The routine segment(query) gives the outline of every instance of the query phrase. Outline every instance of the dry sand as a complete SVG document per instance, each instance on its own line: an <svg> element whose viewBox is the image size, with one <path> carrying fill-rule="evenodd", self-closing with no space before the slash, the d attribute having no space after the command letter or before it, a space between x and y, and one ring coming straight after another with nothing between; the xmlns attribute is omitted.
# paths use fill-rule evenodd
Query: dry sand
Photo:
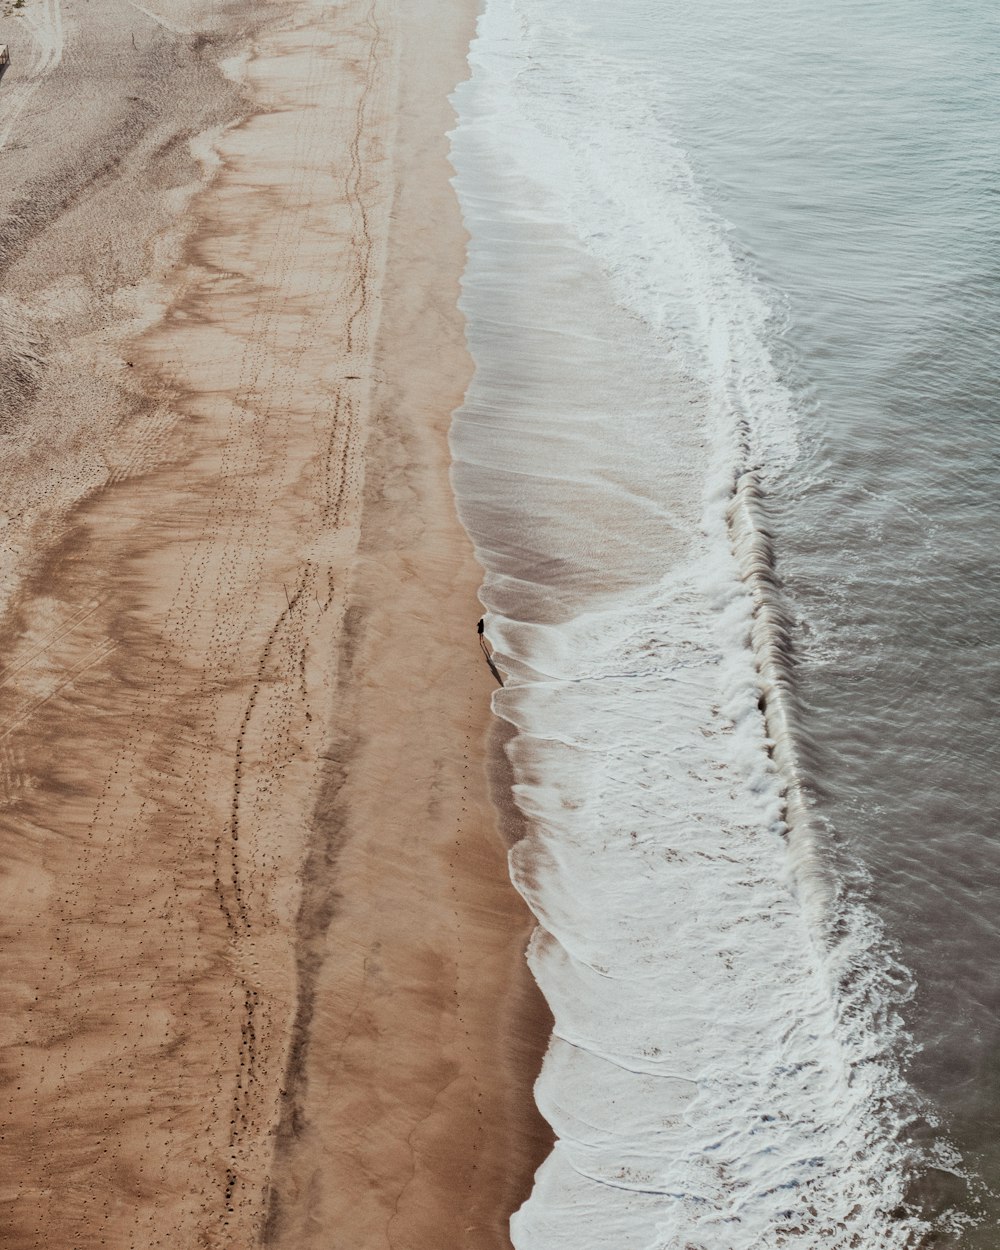
<svg viewBox="0 0 1000 1250"><path fill-rule="evenodd" d="M212 69L182 107L165 77L154 123L79 188L63 154L39 155L19 195L62 187L64 203L21 227L3 288L28 334L17 350L34 386L30 405L10 407L0 439L4 489L38 478L8 522L0 684L3 1044L3 1246L30 1247L500 1247L548 1141L529 1096L549 1023L522 961L530 920L506 878L505 846L487 798L485 764L490 678L475 641L477 568L455 516L447 478L446 427L470 374L455 303L464 243L446 164L447 93L462 73L472 14L461 1L301 0L268 7L265 29L249 4L211 10L215 58L256 35L239 90ZM199 58L198 5L130 7L157 28L158 47ZM85 280L116 204L129 271L95 296ZM200 187L180 142L205 122L218 157ZM98 241L59 272L66 237ZM33 99L59 95L48 64ZM106 145L116 126L87 114ZM183 206L190 233L166 230Z"/></svg>

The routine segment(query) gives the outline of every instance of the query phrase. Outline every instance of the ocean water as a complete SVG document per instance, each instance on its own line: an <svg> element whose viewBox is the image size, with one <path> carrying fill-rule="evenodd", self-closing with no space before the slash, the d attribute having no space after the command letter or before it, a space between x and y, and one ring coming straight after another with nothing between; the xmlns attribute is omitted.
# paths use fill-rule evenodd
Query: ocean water
<svg viewBox="0 0 1000 1250"><path fill-rule="evenodd" d="M455 497L483 564L487 631L507 680L493 707L514 729L508 750L527 834L511 851L511 874L540 921L528 957L557 1022L535 1096L559 1139L511 1229L516 1250L825 1250L996 1246L1000 1240L1000 959L1000 842L994 833L999 754L991 723L1000 659L997 535L1000 243L999 11L980 0L940 7L924 0L672 4L649 0L486 0L452 139L456 184L471 241L462 299L477 374L452 429Z"/></svg>

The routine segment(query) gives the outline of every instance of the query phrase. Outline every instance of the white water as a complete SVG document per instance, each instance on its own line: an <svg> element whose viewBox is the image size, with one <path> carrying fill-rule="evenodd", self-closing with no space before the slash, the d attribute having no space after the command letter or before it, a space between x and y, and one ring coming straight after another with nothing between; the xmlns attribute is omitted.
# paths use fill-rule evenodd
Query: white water
<svg viewBox="0 0 1000 1250"><path fill-rule="evenodd" d="M455 494L486 571L487 632L508 682L493 706L518 729L509 749L528 834L511 854L512 877L541 922L528 957L557 1022L536 1098L560 1139L511 1229L517 1250L747 1250L768 1247L906 1247L919 1233L918 1220L902 1210L908 1179L899 1119L906 1096L896 1065L903 1041L893 1005L907 990L906 978L881 953L877 923L860 909L845 911L796 796L793 710L781 666L780 612L771 612L760 572L759 494L796 456L795 413L767 352L772 313L703 203L686 162L657 110L654 78L608 50L567 3L555 10L541 0L489 0L470 59L473 77L458 92L452 159L471 244L462 300L477 374L453 430Z"/></svg>

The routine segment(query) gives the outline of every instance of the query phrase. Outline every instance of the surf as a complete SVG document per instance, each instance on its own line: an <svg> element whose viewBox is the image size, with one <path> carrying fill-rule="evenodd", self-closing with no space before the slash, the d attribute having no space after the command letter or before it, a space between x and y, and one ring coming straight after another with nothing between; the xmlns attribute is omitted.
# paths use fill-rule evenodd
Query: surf
<svg viewBox="0 0 1000 1250"><path fill-rule="evenodd" d="M470 55L471 77L455 94L454 177L470 239L462 302L476 374L451 431L457 506L483 565L487 633L506 686L494 694L494 712L512 725L513 796L529 831L510 853L512 879L540 922L527 957L557 1021L535 1094L559 1140L511 1228L516 1250L585 1246L826 1247L912 1245L924 1225L906 1205L909 1160L901 1129L911 1098L899 1070L907 1042L892 1005L910 992L904 971L886 957L875 916L843 900L801 786L791 618L776 571L766 501L797 454L796 412L767 349L773 313L707 207L684 155L650 104L642 77L589 32L581 4L553 19L534 0L490 0Z"/></svg>

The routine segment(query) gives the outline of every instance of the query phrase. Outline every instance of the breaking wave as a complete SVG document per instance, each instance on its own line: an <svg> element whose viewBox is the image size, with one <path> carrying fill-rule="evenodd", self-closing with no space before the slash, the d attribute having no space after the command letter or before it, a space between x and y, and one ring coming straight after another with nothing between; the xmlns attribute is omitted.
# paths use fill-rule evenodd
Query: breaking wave
<svg viewBox="0 0 1000 1250"><path fill-rule="evenodd" d="M774 315L705 204L640 67L610 55L572 3L554 16L539 0L489 0L470 58L473 76L458 90L452 161L471 243L462 299L477 374L452 427L455 496L483 566L487 632L506 682L493 707L516 731L507 748L528 833L511 851L511 876L539 921L528 959L557 1021L536 1096L559 1140L511 1228L517 1250L823 1248L915 1246L924 1226L907 1206L906 1089L898 1068L906 1042L896 1008L910 991L909 977L888 957L876 918L845 899L802 788L799 754L805 735L795 696L792 616L781 592L765 502L796 454L796 412L767 349Z"/></svg>

